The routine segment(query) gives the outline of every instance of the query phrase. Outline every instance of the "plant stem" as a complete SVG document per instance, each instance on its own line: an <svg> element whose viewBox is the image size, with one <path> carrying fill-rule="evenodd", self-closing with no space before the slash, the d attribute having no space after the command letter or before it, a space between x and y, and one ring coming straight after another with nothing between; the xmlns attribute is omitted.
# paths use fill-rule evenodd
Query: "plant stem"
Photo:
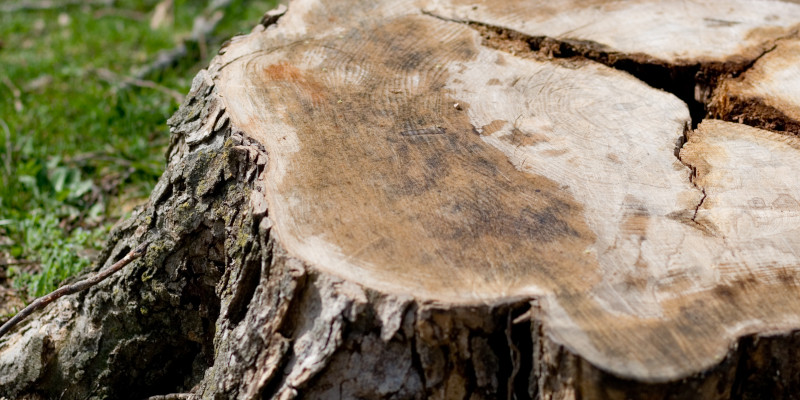
<svg viewBox="0 0 800 400"><path fill-rule="evenodd" d="M64 286L44 296L37 299L0 327L0 338L17 324L35 311L42 308L61 297L79 292L95 285L121 269L129 263L145 254L150 241L145 241L116 263L104 270L99 272L88 278L69 285Z"/></svg>

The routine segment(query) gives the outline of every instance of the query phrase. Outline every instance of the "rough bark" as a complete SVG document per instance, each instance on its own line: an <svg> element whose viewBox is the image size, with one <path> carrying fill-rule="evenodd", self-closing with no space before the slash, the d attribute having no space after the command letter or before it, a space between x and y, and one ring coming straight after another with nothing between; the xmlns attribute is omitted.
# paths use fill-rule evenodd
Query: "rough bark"
<svg viewBox="0 0 800 400"><path fill-rule="evenodd" d="M379 2L297 0L285 11L269 13L249 35L234 38L198 77L180 110L169 120L172 134L167 167L146 205L116 228L97 266L110 265L145 240L151 242L147 254L105 282L81 294L65 297L0 341L0 396L11 398L140 398L180 393L202 398L431 398L464 399L499 398L791 398L800 392L797 238L800 186L795 181L800 141L790 135L717 120L699 121L708 106L714 117L750 123L750 98L762 96L785 106L780 125L752 124L773 129L789 126L796 97L742 90L740 82L793 82L793 63L770 63L771 56L792 57L793 52L772 50L790 43L800 20L799 5L767 1L754 8L750 2L574 2L440 1L425 5L403 0Z"/></svg>

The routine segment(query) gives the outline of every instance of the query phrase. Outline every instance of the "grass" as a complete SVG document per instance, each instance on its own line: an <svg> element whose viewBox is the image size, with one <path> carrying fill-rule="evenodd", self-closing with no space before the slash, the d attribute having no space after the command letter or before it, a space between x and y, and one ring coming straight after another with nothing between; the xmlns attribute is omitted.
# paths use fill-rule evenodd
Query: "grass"
<svg viewBox="0 0 800 400"><path fill-rule="evenodd" d="M163 169L168 133L165 121L178 107L177 101L166 92L146 88L120 87L119 82L109 82L97 70L109 70L121 77L131 76L134 70L151 62L160 51L170 49L191 32L193 20L206 5L206 1L175 0L171 20L152 30L150 22L159 1L116 0L111 7L79 5L39 11L0 12L0 279L10 279L29 296L39 296L52 290L64 279L77 273L90 264L92 255L102 246L109 226L146 198ZM212 56L221 42L237 33L250 31L264 12L274 7L274 0L251 1L239 0L230 5L208 46ZM144 78L169 89L186 94L193 76L210 61L201 58L199 48L190 48L189 54L173 66Z"/></svg>

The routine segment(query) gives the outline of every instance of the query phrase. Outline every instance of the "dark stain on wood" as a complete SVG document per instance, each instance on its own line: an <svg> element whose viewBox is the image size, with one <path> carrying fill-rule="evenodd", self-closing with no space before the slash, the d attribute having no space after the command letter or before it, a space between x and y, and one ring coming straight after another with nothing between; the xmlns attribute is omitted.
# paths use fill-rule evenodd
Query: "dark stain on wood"
<svg viewBox="0 0 800 400"><path fill-rule="evenodd" d="M481 127L481 135L488 136L501 129L505 126L507 122L503 120L495 120L490 123Z"/></svg>
<svg viewBox="0 0 800 400"><path fill-rule="evenodd" d="M531 146L548 141L548 138L546 136L534 133L523 132L523 131L517 128L512 128L511 133L506 135L501 136L500 139L504 140L516 146Z"/></svg>
<svg viewBox="0 0 800 400"><path fill-rule="evenodd" d="M448 96L446 64L472 60L477 53L475 34L467 28L438 22L424 17L407 16L380 24L355 28L336 38L313 41L294 50L287 63L301 65L302 54L312 51L324 53L323 61L314 69L297 71L283 64L263 66L264 72L253 71L252 76L262 77L252 83L264 94L264 109L283 108L283 119L296 130L300 152L272 157L289 157L289 169L272 201L295 199L284 217L293 222L274 227L298 238L321 237L335 245L350 262L371 267L372 273L410 282L407 287L443 293L471 292L473 286L486 283L509 290L530 285L549 287L569 285L576 273L587 278L578 284L587 288L596 278L596 261L584 251L595 241L584 221L582 206L550 180L516 170L504 154L475 136L464 103ZM352 64L364 71L356 82L340 79ZM500 121L482 129L484 135L502 126L506 122ZM404 96L391 95L399 89ZM452 107L459 102L463 110Z"/></svg>

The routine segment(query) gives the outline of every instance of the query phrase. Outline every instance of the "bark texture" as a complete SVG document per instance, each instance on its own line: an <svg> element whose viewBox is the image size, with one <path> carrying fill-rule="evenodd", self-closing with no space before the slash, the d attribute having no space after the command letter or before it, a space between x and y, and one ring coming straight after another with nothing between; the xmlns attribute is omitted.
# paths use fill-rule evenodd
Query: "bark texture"
<svg viewBox="0 0 800 400"><path fill-rule="evenodd" d="M800 391L800 309L797 226L800 217L800 189L792 175L800 166L800 140L792 136L798 98L774 88L797 83L794 59L800 6L782 2L676 2L588 2L438 1L427 3L401 0L380 2L296 0L286 9L270 12L250 34L234 38L194 80L185 102L172 118L167 168L146 204L115 228L97 267L111 265L145 240L151 243L145 256L94 288L59 300L0 340L0 398L119 398L308 399L572 399L795 398ZM783 125L763 120L759 104L769 104ZM744 122L769 131L721 120Z"/></svg>

